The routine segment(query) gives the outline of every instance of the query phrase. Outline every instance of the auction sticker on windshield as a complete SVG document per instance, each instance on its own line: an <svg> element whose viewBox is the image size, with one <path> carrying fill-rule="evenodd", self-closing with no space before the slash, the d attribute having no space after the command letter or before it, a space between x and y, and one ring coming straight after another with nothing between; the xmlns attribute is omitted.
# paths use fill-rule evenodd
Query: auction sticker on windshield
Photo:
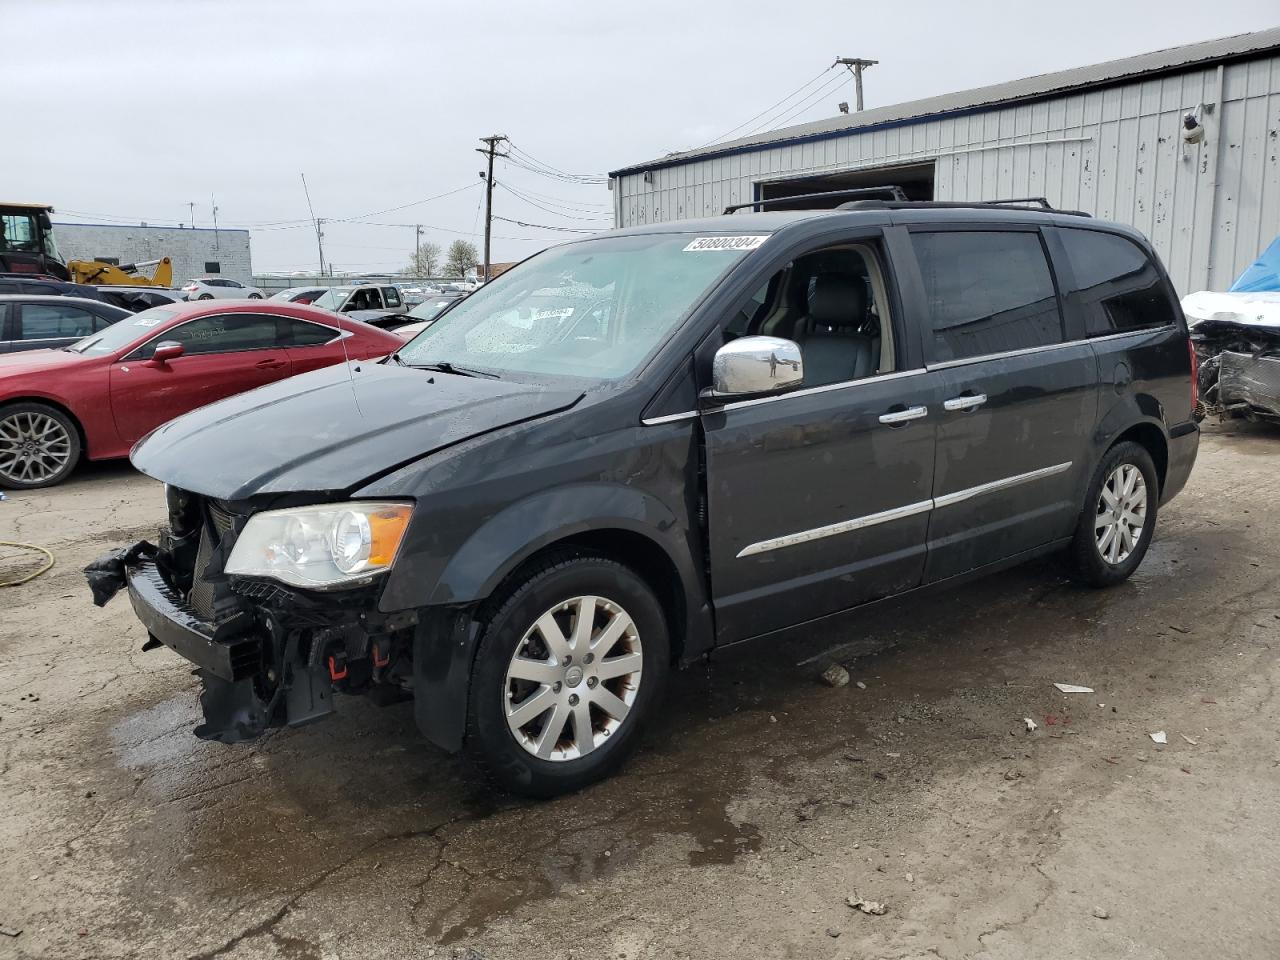
<svg viewBox="0 0 1280 960"><path fill-rule="evenodd" d="M768 239L768 235L762 236L724 236L702 237L696 238L683 248L683 252L726 251L744 251L756 249Z"/></svg>

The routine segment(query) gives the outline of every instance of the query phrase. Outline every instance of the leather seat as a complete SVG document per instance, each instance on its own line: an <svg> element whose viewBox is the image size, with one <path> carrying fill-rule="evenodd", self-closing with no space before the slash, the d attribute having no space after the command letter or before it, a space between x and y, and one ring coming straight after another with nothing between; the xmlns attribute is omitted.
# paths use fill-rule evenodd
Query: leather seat
<svg viewBox="0 0 1280 960"><path fill-rule="evenodd" d="M868 301L865 278L842 273L823 273L816 276L806 315L796 322L792 337L801 347L804 364L804 385L815 386L868 377L876 372L880 356L880 339L861 333L856 329L866 320Z"/></svg>

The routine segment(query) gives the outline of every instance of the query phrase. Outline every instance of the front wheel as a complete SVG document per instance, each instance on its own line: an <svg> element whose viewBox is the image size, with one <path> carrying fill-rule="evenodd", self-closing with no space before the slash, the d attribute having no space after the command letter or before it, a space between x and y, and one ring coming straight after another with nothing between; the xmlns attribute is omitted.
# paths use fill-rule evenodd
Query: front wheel
<svg viewBox="0 0 1280 960"><path fill-rule="evenodd" d="M197 300L202 301L211 300L213 299L213 295L205 293L207 294L202 294L197 297Z"/></svg>
<svg viewBox="0 0 1280 960"><path fill-rule="evenodd" d="M0 486L12 489L31 489L50 486L62 482L73 470L81 456L81 442L78 428L61 410L39 403L18 403L0 408Z"/></svg>
<svg viewBox="0 0 1280 960"><path fill-rule="evenodd" d="M263 295L256 293L252 293L248 295L248 299L253 300L261 300Z"/></svg>
<svg viewBox="0 0 1280 960"><path fill-rule="evenodd" d="M1151 542L1158 511L1159 483L1151 456L1143 446L1133 442L1125 442L1115 446L1103 457L1090 484L1070 550L1071 565L1077 578L1095 587L1113 586L1128 578L1140 564Z"/></svg>
<svg viewBox="0 0 1280 960"><path fill-rule="evenodd" d="M471 677L466 748L473 759L501 787L529 796L548 797L578 789L613 772L636 746L638 734L660 699L669 670L670 646L663 610L650 587L628 567L602 557L565 554L538 565L507 591L484 627Z"/></svg>

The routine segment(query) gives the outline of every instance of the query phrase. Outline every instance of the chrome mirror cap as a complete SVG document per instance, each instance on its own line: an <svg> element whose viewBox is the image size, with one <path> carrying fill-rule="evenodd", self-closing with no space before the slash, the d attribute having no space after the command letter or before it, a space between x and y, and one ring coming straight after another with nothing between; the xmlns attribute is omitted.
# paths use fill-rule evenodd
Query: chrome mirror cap
<svg viewBox="0 0 1280 960"><path fill-rule="evenodd" d="M767 395L795 388L801 385L803 380L803 361L799 345L790 340L767 336L750 336L731 341L718 349L713 360L711 399L726 400L736 397Z"/></svg>

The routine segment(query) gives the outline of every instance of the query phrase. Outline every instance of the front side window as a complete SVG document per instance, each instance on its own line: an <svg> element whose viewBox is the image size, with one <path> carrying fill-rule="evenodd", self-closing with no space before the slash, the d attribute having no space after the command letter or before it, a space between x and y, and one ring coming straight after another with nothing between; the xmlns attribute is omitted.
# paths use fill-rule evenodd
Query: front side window
<svg viewBox="0 0 1280 960"><path fill-rule="evenodd" d="M24 304L21 309L22 340L33 340L67 338L84 338L95 331L95 316L79 307L47 304Z"/></svg>
<svg viewBox="0 0 1280 960"><path fill-rule="evenodd" d="M1038 233L1018 231L953 231L911 234L922 277L932 331L930 358L935 363L1056 344L1064 341L1060 312L1046 256Z"/></svg>
<svg viewBox="0 0 1280 960"><path fill-rule="evenodd" d="M1154 264L1140 247L1124 237L1097 231L1065 228L1059 231L1078 287L1072 295L1084 309L1087 335L1094 336L1164 326L1174 322L1176 315L1167 288Z"/></svg>
<svg viewBox="0 0 1280 960"><path fill-rule="evenodd" d="M500 275L443 314L440 319L398 353L409 364L444 363L496 373L582 377L597 380L617 379L632 372L675 331L697 301L748 251L764 242L764 237L700 237L690 234L662 233L598 238L553 248Z"/></svg>
<svg viewBox="0 0 1280 960"><path fill-rule="evenodd" d="M174 342L183 344L185 356L227 353L271 348L277 345L276 317L248 314L227 314L199 318L167 330L153 338L136 351L135 357L148 357L159 342Z"/></svg>

